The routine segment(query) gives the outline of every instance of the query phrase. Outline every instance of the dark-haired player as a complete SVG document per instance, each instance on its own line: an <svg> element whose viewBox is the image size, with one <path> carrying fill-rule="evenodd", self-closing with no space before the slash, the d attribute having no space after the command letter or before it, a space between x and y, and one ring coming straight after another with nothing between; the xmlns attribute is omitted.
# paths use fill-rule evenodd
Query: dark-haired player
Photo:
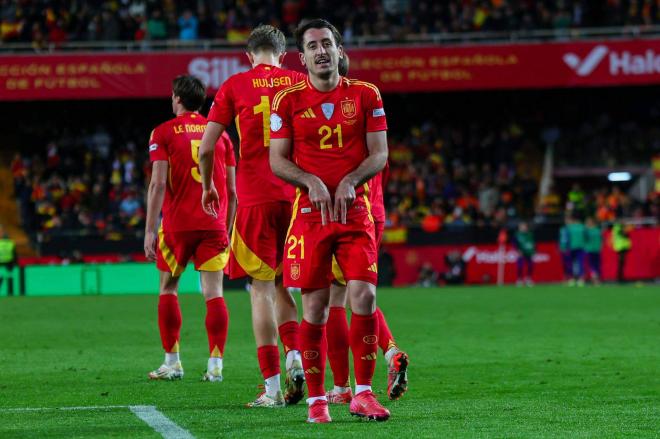
<svg viewBox="0 0 660 439"><path fill-rule="evenodd" d="M273 175L268 160L270 107L273 96L279 91L304 79L304 74L279 68L285 55L285 38L281 31L269 25L261 25L254 29L248 39L246 52L253 69L229 78L218 91L209 114L209 120L200 149L200 165L204 190L202 201L205 210L212 215L218 197L211 181L213 148L221 133L234 121L240 137L240 157L237 174L238 209L232 234L229 273L231 278L248 276L252 279L250 291L251 296L253 329L257 346L257 355L266 390L247 406L254 407L283 407L285 403L296 404L304 395L304 375L299 351L297 309L293 299L281 283L281 268L285 237L291 214L290 194L285 183ZM283 397L280 387L280 360L277 342L278 328L286 356L286 390Z"/></svg>
<svg viewBox="0 0 660 439"><path fill-rule="evenodd" d="M183 370L179 357L179 342L181 323L181 314L177 297L179 278L191 258L196 270L200 271L202 293L206 301L206 324L210 354L204 379L208 381L222 381L223 355L228 325L228 314L223 295L222 285L223 271L228 259L228 231L235 206L235 162L232 143L226 135L218 140L212 162L214 170L214 183L218 193L217 217L206 215L199 203L202 192L201 178L198 166L198 149L206 124L206 119L198 113L206 98L205 85L194 76L180 76L173 80L172 110L176 117L156 127L150 136L149 152L153 167L148 193L148 202L144 244L145 255L150 260L155 260L160 271L160 291L158 309L158 320L165 360L159 368L149 373L149 378L168 380L183 378ZM160 228L156 228L162 209L162 220Z"/></svg>
<svg viewBox="0 0 660 439"><path fill-rule="evenodd" d="M352 316L349 337L354 359L356 391L350 406L351 414L369 419L387 420L391 413L379 404L371 390L371 385L378 348L378 320L376 316L377 251L374 220L371 211L368 181L383 169L387 160L387 126L381 96L375 85L341 77L338 72L338 63L343 54L340 35L334 26L325 20L317 19L301 25L295 33L301 61L309 71L306 80L278 93L272 103L270 164L274 174L297 187L285 249L284 280L286 286L302 288L303 320L301 324L301 346L309 397L308 422L331 422L324 387L326 352L323 341L329 306L329 290L334 254L346 281Z"/></svg>

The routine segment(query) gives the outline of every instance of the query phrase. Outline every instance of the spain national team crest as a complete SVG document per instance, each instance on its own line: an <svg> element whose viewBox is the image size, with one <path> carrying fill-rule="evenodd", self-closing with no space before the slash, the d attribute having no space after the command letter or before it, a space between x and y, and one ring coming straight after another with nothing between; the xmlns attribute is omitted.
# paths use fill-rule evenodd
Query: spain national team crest
<svg viewBox="0 0 660 439"><path fill-rule="evenodd" d="M356 110L356 105L355 101L351 99L352 100L345 100L341 102L341 108L342 114L345 118L350 119L355 117L357 113Z"/></svg>
<svg viewBox="0 0 660 439"><path fill-rule="evenodd" d="M300 276L300 264L296 263L292 263L291 265L290 276L292 280L298 280Z"/></svg>
<svg viewBox="0 0 660 439"><path fill-rule="evenodd" d="M334 115L334 104L332 103L324 103L321 105L322 111L327 120L331 120L333 113Z"/></svg>

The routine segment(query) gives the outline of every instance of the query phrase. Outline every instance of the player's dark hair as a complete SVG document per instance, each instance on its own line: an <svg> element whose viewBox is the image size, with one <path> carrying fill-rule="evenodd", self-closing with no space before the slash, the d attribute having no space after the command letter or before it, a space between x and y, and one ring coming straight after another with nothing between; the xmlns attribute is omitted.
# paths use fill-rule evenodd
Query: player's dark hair
<svg viewBox="0 0 660 439"><path fill-rule="evenodd" d="M247 42L247 51L254 54L264 50L271 51L278 55L284 53L286 49L286 40L284 34L274 26L262 24L256 27L249 36Z"/></svg>
<svg viewBox="0 0 660 439"><path fill-rule="evenodd" d="M180 75L173 80L172 84L173 94L181 99L181 102L185 109L191 111L198 111L204 104L206 97L206 88L201 80L196 77L189 75Z"/></svg>
<svg viewBox="0 0 660 439"><path fill-rule="evenodd" d="M339 75L343 76L347 76L349 69L349 60L348 56L344 51L344 55L343 57L339 59L338 66L338 71Z"/></svg>
<svg viewBox="0 0 660 439"><path fill-rule="evenodd" d="M299 25L295 32L296 43L297 47L300 52L304 52L303 37L306 31L310 29L321 29L326 28L330 30L334 38L335 42L337 46L343 45L342 37L337 28L325 19L313 19L308 21L302 21Z"/></svg>

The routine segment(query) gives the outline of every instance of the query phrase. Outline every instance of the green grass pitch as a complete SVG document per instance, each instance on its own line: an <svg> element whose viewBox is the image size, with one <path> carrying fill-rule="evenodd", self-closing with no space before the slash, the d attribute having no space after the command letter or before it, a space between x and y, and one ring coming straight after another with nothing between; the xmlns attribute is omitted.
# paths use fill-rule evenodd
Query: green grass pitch
<svg viewBox="0 0 660 439"><path fill-rule="evenodd" d="M279 410L256 410L243 407L256 393L260 379L250 322L248 294L239 291L225 293L230 312L230 330L225 355L224 383L200 383L208 353L203 321L204 308L201 296L183 295L182 361L187 375L181 382L148 382L146 373L160 364L162 357L156 321L156 296L115 296L0 299L0 438L98 437L151 438L160 436L125 408L67 411L10 411L16 408L152 405L197 438L236 437L382 437L571 437L660 437L660 289L656 286L570 288L561 286L541 286L533 288L491 287L380 289L379 302L400 345L410 354L410 391L398 402L388 402L385 396L385 364L380 357L374 387L393 415L387 423L365 423L349 416L347 406L331 406L332 425L306 425L306 409L303 404Z"/></svg>

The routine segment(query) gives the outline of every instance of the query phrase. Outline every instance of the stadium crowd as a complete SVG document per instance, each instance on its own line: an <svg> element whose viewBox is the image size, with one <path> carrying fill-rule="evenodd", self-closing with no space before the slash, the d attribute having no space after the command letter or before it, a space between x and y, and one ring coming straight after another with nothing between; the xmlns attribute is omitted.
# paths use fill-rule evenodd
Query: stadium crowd
<svg viewBox="0 0 660 439"><path fill-rule="evenodd" d="M47 145L45 154L26 157L16 154L11 165L14 181L15 193L24 227L27 231L74 231L84 234L100 234L110 238L121 239L122 232L140 230L144 227L145 208L144 203L145 176L149 173L149 163L145 159L146 154L140 153L135 142L129 140L118 146L118 138L112 136L104 127L100 126L91 133L82 132L74 135L68 133Z"/></svg>
<svg viewBox="0 0 660 439"><path fill-rule="evenodd" d="M338 4L324 0L221 1L217 0L175 2L171 0L111 0L88 2L73 0L1 0L1 38L3 42L29 42L38 50L50 45L56 46L67 41L116 41L226 39L232 42L243 42L253 27L261 23L268 23L282 28L289 37L302 18L322 16L337 24L348 42L359 36L385 36L395 39L412 34L449 33L491 31L526 31L538 29L564 30L571 28L602 26L649 25L660 23L660 3L656 0L616 0L602 1L586 0L540 1L518 0L452 0L441 2L422 0L355 0Z"/></svg>
<svg viewBox="0 0 660 439"><path fill-rule="evenodd" d="M429 119L403 133L390 132L390 169L384 193L388 213L387 227L421 226L427 232L471 226L510 226L522 218L529 219L536 215L559 220L566 210L579 212L583 215L594 215L601 221L611 221L623 216L659 216L658 200L649 200L645 203L636 202L617 186L604 185L585 191L578 185L559 193L553 189L539 201L538 194L545 144L570 145L577 137L586 144L604 145L612 130L585 129L584 124L575 127L537 126L525 119L515 119L499 124L456 122ZM145 204L145 187L149 180L150 166L144 145L149 128L126 130L99 125L95 129L76 132L68 130L53 138L40 153L29 156L16 155L12 164L16 196L26 230L43 232L74 230L120 239L122 233L139 231L144 227ZM600 159L592 158L592 164L636 163L648 165L648 153L634 156L635 146L642 139L655 137L657 144L657 127L643 124L636 127L637 136L626 136L627 125L616 123L620 131L614 134L621 141L603 149ZM617 160L619 150L628 151L627 161ZM655 151L660 150L660 145L647 143ZM595 119L610 117L604 114Z"/></svg>

